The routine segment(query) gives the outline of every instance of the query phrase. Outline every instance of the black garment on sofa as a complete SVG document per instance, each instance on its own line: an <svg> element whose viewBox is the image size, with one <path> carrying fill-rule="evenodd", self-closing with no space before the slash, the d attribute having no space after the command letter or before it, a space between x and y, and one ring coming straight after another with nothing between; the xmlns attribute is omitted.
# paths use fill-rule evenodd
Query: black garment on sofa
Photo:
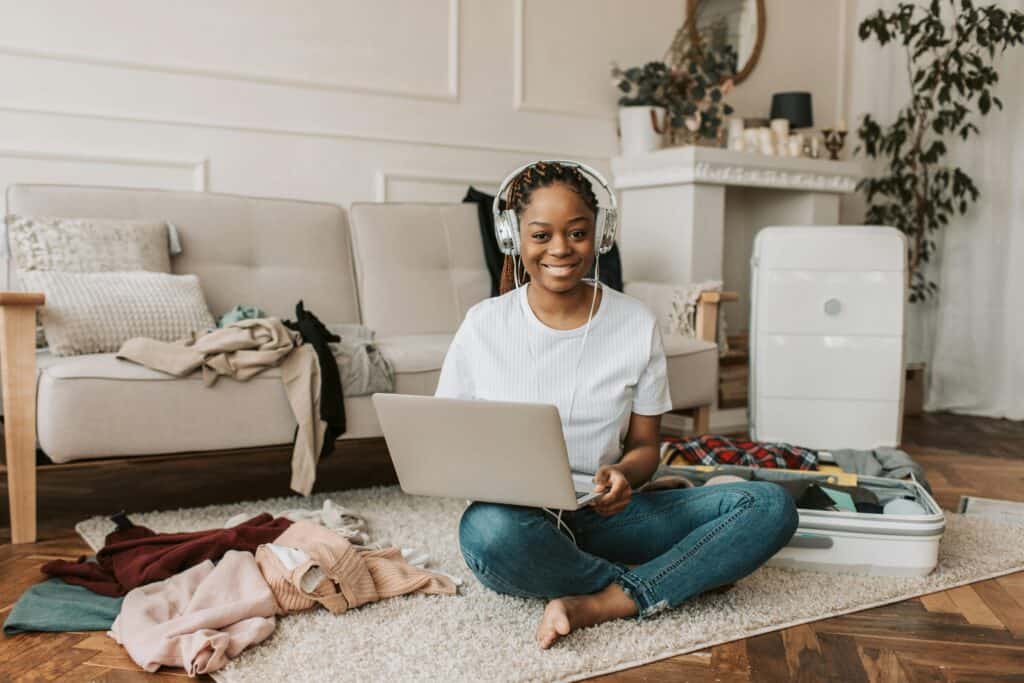
<svg viewBox="0 0 1024 683"><path fill-rule="evenodd" d="M329 342L339 342L342 338L330 332L314 314L304 308L304 304L301 299L295 307L297 321L284 320L283 324L290 329L300 333L303 342L313 345L319 361L321 382L320 391L320 417L326 424L324 441L320 457L329 456L333 451L335 442L347 429L342 387L337 361L329 346Z"/></svg>
<svg viewBox="0 0 1024 683"><path fill-rule="evenodd" d="M478 190L471 185L462 202L476 204L485 260L491 279L491 297L499 295L501 274L505 255L499 249L494 232L494 224L492 211L494 196ZM602 283L621 292L623 287L621 262L617 242L607 254L598 255ZM594 277L593 267L586 277ZM503 199L499 204L500 209L505 207Z"/></svg>

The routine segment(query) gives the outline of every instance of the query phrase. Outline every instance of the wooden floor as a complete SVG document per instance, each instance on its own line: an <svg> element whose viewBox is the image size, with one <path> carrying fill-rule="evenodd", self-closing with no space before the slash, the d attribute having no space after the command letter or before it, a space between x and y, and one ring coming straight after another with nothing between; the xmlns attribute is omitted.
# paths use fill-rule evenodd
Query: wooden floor
<svg viewBox="0 0 1024 683"><path fill-rule="evenodd" d="M676 681L820 681L854 682L937 681L943 682L1024 681L1024 572L920 598L738 641L596 679L603 682ZM87 515L217 503L287 494L288 449L267 449L241 455L222 454L184 459L151 458L78 467L50 467L40 473L40 542L26 546L0 545L0 620L4 619L21 591L41 578L37 568L49 558L75 558L88 550L73 531L73 524ZM954 509L961 493L1024 501L1024 423L945 415L929 415L905 421L904 446L925 468L940 505ZM0 680L111 681L184 680L181 670L142 674L115 643L100 632L0 637ZM381 441L349 445L323 463L317 490L329 490L395 481ZM0 489L0 543L9 541L6 489Z"/></svg>

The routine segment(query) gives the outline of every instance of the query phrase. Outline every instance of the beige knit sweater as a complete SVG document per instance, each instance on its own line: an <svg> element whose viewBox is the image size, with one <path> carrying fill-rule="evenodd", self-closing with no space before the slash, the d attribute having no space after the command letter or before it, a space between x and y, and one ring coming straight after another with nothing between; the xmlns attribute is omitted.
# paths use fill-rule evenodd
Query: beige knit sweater
<svg viewBox="0 0 1024 683"><path fill-rule="evenodd" d="M339 613L380 599L412 593L455 595L456 587L450 578L410 565L403 559L399 548L372 550L358 549L338 533L316 524L299 520L291 526L269 546L264 544L257 549L256 561L279 606L281 614L309 609L320 603L333 613Z"/></svg>

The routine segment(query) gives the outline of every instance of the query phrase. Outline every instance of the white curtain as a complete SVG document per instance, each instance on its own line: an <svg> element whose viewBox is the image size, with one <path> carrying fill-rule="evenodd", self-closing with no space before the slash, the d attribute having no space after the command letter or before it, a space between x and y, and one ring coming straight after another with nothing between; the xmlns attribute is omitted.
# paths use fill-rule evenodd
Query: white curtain
<svg viewBox="0 0 1024 683"><path fill-rule="evenodd" d="M927 361L931 380L925 407L929 411L943 410L1024 421L1024 77L1024 46L1016 46L995 62L1001 78L994 91L1005 107L977 120L982 135L951 144L947 162L960 167L974 179L982 194L965 217L955 217L939 239L939 259L927 271L940 288L938 296L931 304L908 304L908 359ZM884 123L908 100L906 55L902 48L891 43L882 48L876 42L862 43L855 37L851 57L851 112L857 121L867 111ZM857 22L849 29L855 35L858 21L881 7L890 11L895 3L885 0L860 0L857 4ZM997 0L1002 8L1024 10L1024 0Z"/></svg>

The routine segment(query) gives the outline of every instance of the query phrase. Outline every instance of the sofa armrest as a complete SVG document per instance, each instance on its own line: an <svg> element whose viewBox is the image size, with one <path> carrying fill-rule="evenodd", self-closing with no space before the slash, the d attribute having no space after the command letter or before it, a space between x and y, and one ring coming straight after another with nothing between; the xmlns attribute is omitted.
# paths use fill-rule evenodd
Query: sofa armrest
<svg viewBox="0 0 1024 683"><path fill-rule="evenodd" d="M36 373L35 338L36 308L44 304L45 296L41 293L0 292L0 379L3 391L4 423L7 480L10 505L12 543L34 542L36 538L36 480L35 463L36 441Z"/></svg>
<svg viewBox="0 0 1024 683"><path fill-rule="evenodd" d="M720 304L725 302L738 301L739 297L736 292L720 291L704 291L698 301L695 326L698 339L717 343L717 333L718 309Z"/></svg>

